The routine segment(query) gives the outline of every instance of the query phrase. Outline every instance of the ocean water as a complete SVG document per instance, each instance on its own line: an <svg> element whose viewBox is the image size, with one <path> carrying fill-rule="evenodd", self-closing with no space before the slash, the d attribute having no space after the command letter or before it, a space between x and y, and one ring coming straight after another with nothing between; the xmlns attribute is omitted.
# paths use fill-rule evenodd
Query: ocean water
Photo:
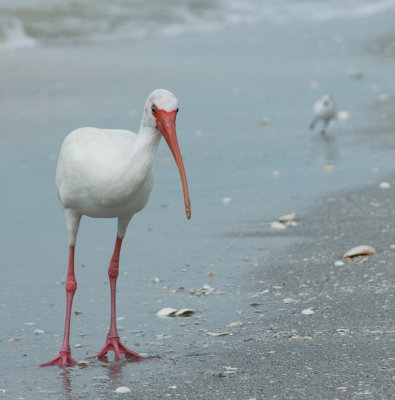
<svg viewBox="0 0 395 400"><path fill-rule="evenodd" d="M120 0L14 0L2 0L0 7L0 50L8 50L45 45L92 42L140 40L144 38L171 35L181 35L187 32L211 32L230 25L262 23L284 23L288 21L304 19L320 21L325 21L333 19L364 18L395 9L395 2L390 0L371 1L367 0L338 0L326 1L304 0L297 1L292 0L170 0L163 2L152 0L138 0L134 1Z"/></svg>

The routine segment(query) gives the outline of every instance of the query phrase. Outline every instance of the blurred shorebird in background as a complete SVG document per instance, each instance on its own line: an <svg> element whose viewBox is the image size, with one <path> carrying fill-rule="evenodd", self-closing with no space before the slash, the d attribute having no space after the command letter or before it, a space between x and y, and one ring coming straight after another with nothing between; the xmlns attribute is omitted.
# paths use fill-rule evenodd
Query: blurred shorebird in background
<svg viewBox="0 0 395 400"><path fill-rule="evenodd" d="M322 120L324 124L321 131L321 134L326 134L326 130L329 124L332 119L336 118L337 114L337 107L335 103L330 95L324 95L314 103L313 109L315 117L310 125L310 129L314 129L315 126L319 120Z"/></svg>

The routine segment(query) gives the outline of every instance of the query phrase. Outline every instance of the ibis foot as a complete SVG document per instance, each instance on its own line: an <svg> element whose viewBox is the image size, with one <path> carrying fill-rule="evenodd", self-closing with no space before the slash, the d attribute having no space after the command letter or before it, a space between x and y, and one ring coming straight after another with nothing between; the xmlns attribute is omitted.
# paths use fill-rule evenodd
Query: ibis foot
<svg viewBox="0 0 395 400"><path fill-rule="evenodd" d="M40 363L40 367L53 366L58 366L62 368L71 367L72 367L79 363L73 358L72 357L70 352L68 351L60 351L58 356L56 357L52 360L48 362L41 364Z"/></svg>
<svg viewBox="0 0 395 400"><path fill-rule="evenodd" d="M110 337L112 338L107 338L106 342L104 346L101 351L97 354L97 358L103 358L109 351L113 351L117 360L121 360L123 353L127 359L135 359L134 361L142 360L144 357L128 348L120 341L119 337Z"/></svg>

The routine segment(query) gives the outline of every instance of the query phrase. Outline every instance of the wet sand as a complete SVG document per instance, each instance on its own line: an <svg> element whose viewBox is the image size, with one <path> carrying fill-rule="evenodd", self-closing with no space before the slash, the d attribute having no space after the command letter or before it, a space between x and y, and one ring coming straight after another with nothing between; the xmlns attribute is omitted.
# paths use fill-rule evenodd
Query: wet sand
<svg viewBox="0 0 395 400"><path fill-rule="evenodd" d="M391 103L377 101L379 94L394 94L393 60L369 52L366 45L389 34L393 20L390 15L372 18L361 32L361 21L234 28L204 36L188 36L161 42L157 40L111 46L79 46L61 49L49 48L11 53L0 60L2 137L0 173L6 188L1 196L1 269L0 398L122 398L112 392L121 385L132 389L126 398L147 399L180 398L230 399L299 398L391 398L393 386L393 257L388 247L395 242L392 228L394 189L378 189L381 181L393 182L393 124L388 118ZM56 354L62 341L67 245L62 209L57 201L53 183L58 149L65 134L76 127L88 125L137 129L146 95L155 87L167 87L178 96L181 110L176 124L191 190L192 221L184 219L181 189L176 169L165 146L161 145L157 158L156 183L149 205L130 224L122 255L118 297L120 333L127 345L151 358L141 363L103 363L90 358L89 368L64 370L36 367ZM73 317L71 340L74 357L80 360L93 356L103 346L108 327L109 298L106 269L115 237L115 220L82 220L77 250L77 292L73 309L83 313ZM348 122L331 124L327 138L307 130L312 118L311 106L321 93L329 91L350 115ZM377 255L334 267L345 251L358 244L374 245ZM164 306L195 308L193 317L160 319L154 314ZM281 231L270 230L270 221L296 210L298 225ZM353 64L365 73L362 81L350 80L346 73ZM212 337L207 332L231 332L227 336ZM215 289L207 296L201 290L205 284ZM315 314L306 317L300 311L311 307ZM264 128L260 123L267 116L272 124ZM310 88L313 80L319 83L317 91ZM228 205L221 199L232 198Z"/></svg>

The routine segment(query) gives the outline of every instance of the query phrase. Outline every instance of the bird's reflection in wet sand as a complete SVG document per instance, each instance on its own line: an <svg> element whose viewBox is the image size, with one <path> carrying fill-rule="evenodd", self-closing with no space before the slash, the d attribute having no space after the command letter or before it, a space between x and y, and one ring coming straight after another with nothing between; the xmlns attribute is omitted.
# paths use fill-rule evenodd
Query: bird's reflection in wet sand
<svg viewBox="0 0 395 400"><path fill-rule="evenodd" d="M338 144L336 136L333 134L324 134L326 135L315 136L312 141L312 151L316 158L323 163L325 167L331 165L335 166L338 161Z"/></svg>

